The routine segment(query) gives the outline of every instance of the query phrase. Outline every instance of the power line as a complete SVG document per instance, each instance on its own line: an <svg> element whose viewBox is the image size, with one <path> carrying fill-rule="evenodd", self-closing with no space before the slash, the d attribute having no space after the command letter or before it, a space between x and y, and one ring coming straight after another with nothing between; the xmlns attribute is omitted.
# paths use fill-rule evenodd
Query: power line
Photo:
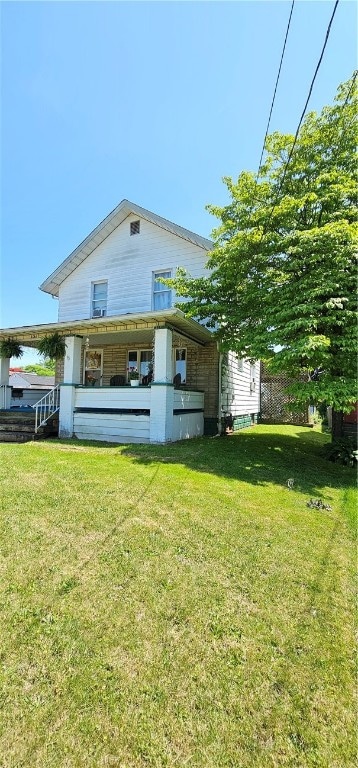
<svg viewBox="0 0 358 768"><path fill-rule="evenodd" d="M295 0L292 0L291 8L286 31L284 43L282 51L281 58L277 75L269 116L265 134L262 149L257 175L258 176L260 171L265 147L266 140L268 133L275 99L279 80L288 37Z"/></svg>
<svg viewBox="0 0 358 768"><path fill-rule="evenodd" d="M300 128L304 118L318 72L320 68L330 33L332 24L339 2L339 0L336 0L326 33L324 42L320 56L310 86L308 94L300 119L294 138L294 140L289 155L285 165L284 170L275 201L270 213L268 223L262 234L261 241L262 241L263 236L267 230L272 218L273 213L277 205L278 197L280 193L286 176L287 170L293 154L294 149L296 145Z"/></svg>

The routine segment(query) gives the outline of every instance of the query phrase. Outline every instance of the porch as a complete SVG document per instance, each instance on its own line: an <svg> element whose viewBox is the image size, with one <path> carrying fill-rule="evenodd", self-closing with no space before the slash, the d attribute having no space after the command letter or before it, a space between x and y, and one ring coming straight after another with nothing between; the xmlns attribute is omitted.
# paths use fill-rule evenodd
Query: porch
<svg viewBox="0 0 358 768"><path fill-rule="evenodd" d="M218 387L218 356L210 332L194 321L188 320L180 310L175 309L138 316L120 316L62 323L54 325L4 330L1 335L14 338L25 346L36 346L36 340L57 330L64 335L66 343L66 357L57 364L56 381L60 389L59 424L59 436L122 443L164 443L204 435L204 417L217 421ZM137 371L138 378L136 387L131 386L129 372ZM2 376L2 385L7 384Z"/></svg>
<svg viewBox="0 0 358 768"><path fill-rule="evenodd" d="M94 389L80 386L75 389L73 420L73 433L77 438L122 443L139 443L162 442L163 432L169 441L181 440L202 435L204 427L204 393L200 392L177 390L171 385L153 384L146 387L105 387ZM160 402L162 407L158 408Z"/></svg>

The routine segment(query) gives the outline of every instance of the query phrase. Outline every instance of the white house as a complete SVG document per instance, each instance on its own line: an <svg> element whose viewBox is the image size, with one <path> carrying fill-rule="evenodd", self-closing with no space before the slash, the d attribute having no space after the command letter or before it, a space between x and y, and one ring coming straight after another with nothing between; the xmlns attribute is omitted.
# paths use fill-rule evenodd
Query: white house
<svg viewBox="0 0 358 768"><path fill-rule="evenodd" d="M14 408L33 407L36 402L50 392L55 385L55 376L43 376L25 371L10 371L9 379L9 383L11 390L10 408Z"/></svg>
<svg viewBox="0 0 358 768"><path fill-rule="evenodd" d="M163 443L220 431L225 414L230 414L234 429L255 422L259 409L259 365L240 359L233 353L222 355L212 334L204 325L186 317L183 311L173 306L176 296L158 279L173 276L178 267L184 267L193 277L204 276L208 253L213 246L210 241L124 199L39 287L59 300L58 323L0 330L0 340L10 338L25 346L36 347L41 338L58 331L66 339L66 355L57 367L56 381L60 391L59 436L116 442ZM1 360L0 385L6 390L8 361ZM132 372L138 373L137 386L129 379Z"/></svg>

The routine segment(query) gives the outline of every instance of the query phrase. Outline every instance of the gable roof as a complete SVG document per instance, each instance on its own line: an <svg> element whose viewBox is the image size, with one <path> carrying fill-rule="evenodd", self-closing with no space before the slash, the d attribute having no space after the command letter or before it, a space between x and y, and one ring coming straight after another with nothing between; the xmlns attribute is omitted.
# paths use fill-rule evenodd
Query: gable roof
<svg viewBox="0 0 358 768"><path fill-rule="evenodd" d="M208 251L213 247L212 241L173 223L125 199L85 238L85 239L61 264L40 286L40 289L58 297L59 286L87 257L99 245L132 213Z"/></svg>

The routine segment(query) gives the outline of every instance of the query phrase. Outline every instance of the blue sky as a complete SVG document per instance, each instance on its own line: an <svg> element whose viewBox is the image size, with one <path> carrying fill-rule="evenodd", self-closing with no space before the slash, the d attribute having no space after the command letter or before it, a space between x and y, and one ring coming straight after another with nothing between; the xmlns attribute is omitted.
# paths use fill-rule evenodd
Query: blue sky
<svg viewBox="0 0 358 768"><path fill-rule="evenodd" d="M57 302L38 290L38 285L124 197L206 237L216 222L205 210L206 203L226 204L227 198L222 176L236 176L244 169L257 169L291 2L254 1L238 2L2 2L1 165L1 327L53 322L57 319ZM270 129L295 132L322 46L334 1L300 1L295 4L284 64ZM356 65L356 2L340 0L309 108L318 110L333 100L338 84L349 78Z"/></svg>

